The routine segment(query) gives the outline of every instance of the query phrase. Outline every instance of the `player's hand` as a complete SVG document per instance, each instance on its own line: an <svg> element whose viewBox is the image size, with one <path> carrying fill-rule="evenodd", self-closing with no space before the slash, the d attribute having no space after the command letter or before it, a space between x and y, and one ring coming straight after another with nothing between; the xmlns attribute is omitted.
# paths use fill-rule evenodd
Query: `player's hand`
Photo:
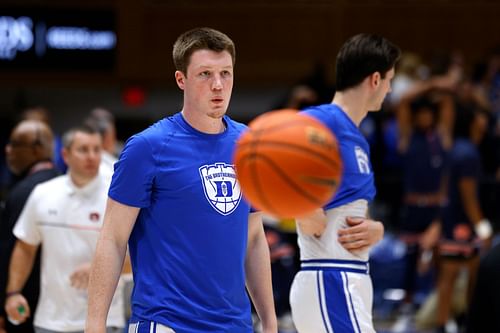
<svg viewBox="0 0 500 333"><path fill-rule="evenodd" d="M5 310L9 320L14 324L19 324L25 322L28 317L30 317L30 308L26 299L22 294L16 294L11 296L7 297L5 305Z"/></svg>
<svg viewBox="0 0 500 333"><path fill-rule="evenodd" d="M88 287L90 272L91 267L91 263L86 263L81 265L71 274L70 278L70 282L71 286L77 289L87 289Z"/></svg>
<svg viewBox="0 0 500 333"><path fill-rule="evenodd" d="M383 223L362 217L347 217L346 221L349 227L338 230L338 239L340 244L349 251L354 253L364 251L378 242L382 239L384 232L384 228Z"/></svg>
<svg viewBox="0 0 500 333"><path fill-rule="evenodd" d="M441 225L439 221L434 221L434 222L430 224L427 228L422 234L420 238L419 244L421 248L425 251L427 250L431 250L438 242L440 238L441 232Z"/></svg>
<svg viewBox="0 0 500 333"><path fill-rule="evenodd" d="M327 218L324 210L320 208L316 210L310 214L296 219L297 226L301 231L303 233L310 236L320 237L324 231L326 227Z"/></svg>

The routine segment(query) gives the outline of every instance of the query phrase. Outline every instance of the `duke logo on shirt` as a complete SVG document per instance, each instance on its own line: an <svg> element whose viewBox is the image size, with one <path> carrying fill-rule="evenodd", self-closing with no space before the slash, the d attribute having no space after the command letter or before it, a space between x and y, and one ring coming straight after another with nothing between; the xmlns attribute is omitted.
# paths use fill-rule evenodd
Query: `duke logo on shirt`
<svg viewBox="0 0 500 333"><path fill-rule="evenodd" d="M241 190L235 174L234 165L225 163L215 163L215 164L200 166L199 171L202 182L205 195L208 201L216 211L223 215L227 215L233 212L237 207L241 199Z"/></svg>

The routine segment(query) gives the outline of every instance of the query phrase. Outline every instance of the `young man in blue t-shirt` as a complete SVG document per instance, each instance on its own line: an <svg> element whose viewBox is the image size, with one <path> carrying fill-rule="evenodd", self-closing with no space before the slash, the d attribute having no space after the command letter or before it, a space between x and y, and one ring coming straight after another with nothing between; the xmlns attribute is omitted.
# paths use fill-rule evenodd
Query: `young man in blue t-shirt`
<svg viewBox="0 0 500 333"><path fill-rule="evenodd" d="M197 28L182 34L174 44L173 53L176 83L184 93L184 103L182 111L159 121L147 129L129 139L116 165L110 190L103 231L99 242L90 280L87 332L104 332L104 323L111 298L119 276L128 241L133 270L134 284L129 332L252 332L251 308L245 285L263 324L264 332L275 333L277 329L272 293L269 253L263 230L260 213L251 211L249 204L242 198L232 161L236 140L245 127L225 115L230 100L233 84L234 44L224 33L208 28Z"/></svg>
<svg viewBox="0 0 500 333"><path fill-rule="evenodd" d="M382 238L384 229L382 223L367 218L368 203L374 198L375 192L373 173L369 157L369 146L359 129L359 125L369 111L379 110L386 95L390 90L396 62L400 55L400 49L382 37L368 34L359 34L349 39L341 48L337 56L336 71L336 92L332 103L306 109L303 113L319 120L331 129L337 138L343 163L342 180L336 194L329 203L309 216L297 219L298 227L298 239L301 255L301 269L295 277L290 294L290 300L294 322L299 333L352 333L374 333L371 313L373 295L371 282L368 272L368 252L370 247Z"/></svg>

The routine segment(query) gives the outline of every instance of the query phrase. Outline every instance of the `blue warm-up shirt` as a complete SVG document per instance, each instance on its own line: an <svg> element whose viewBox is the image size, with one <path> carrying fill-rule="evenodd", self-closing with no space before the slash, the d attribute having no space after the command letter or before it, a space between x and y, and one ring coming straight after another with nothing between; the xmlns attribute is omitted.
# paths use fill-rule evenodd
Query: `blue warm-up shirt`
<svg viewBox="0 0 500 333"><path fill-rule="evenodd" d="M335 135L339 145L341 158L343 163L343 171L340 186L331 201L325 205L324 209L331 209L359 199L364 199L369 202L372 201L376 193L374 182L374 176L370 161L370 148L368 142L354 123L337 104L324 104L303 110L303 113L316 118L329 128Z"/></svg>
<svg viewBox="0 0 500 333"><path fill-rule="evenodd" d="M134 288L132 296L132 322L153 321L169 326L177 332L252 332L250 303L245 290L245 279L244 264L247 244L249 204L242 199L232 160L236 140L246 127L225 117L226 130L219 134L205 134L191 127L184 119L181 112L157 122L147 129L129 139L116 165L109 193L111 198L123 204L141 208L129 241L129 246L134 278Z"/></svg>

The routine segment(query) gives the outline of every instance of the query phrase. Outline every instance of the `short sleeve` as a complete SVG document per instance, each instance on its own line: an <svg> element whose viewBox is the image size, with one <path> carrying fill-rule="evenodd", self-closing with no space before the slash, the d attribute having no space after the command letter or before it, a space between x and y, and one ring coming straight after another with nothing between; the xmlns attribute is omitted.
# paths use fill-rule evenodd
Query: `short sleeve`
<svg viewBox="0 0 500 333"><path fill-rule="evenodd" d="M125 205L142 208L150 206L150 204L156 166L152 148L149 142L142 135L137 135L132 137L127 141L118 161L114 164L114 172L111 183L109 193L109 197Z"/></svg>
<svg viewBox="0 0 500 333"><path fill-rule="evenodd" d="M476 178L480 176L480 163L474 154L470 154L470 153L465 155L461 158L459 170L459 174L461 178Z"/></svg>
<svg viewBox="0 0 500 333"><path fill-rule="evenodd" d="M42 240L42 236L39 228L37 222L37 199L39 191L36 186L28 198L28 199L14 227L13 232L16 237L17 238L31 245L36 246L40 244Z"/></svg>

